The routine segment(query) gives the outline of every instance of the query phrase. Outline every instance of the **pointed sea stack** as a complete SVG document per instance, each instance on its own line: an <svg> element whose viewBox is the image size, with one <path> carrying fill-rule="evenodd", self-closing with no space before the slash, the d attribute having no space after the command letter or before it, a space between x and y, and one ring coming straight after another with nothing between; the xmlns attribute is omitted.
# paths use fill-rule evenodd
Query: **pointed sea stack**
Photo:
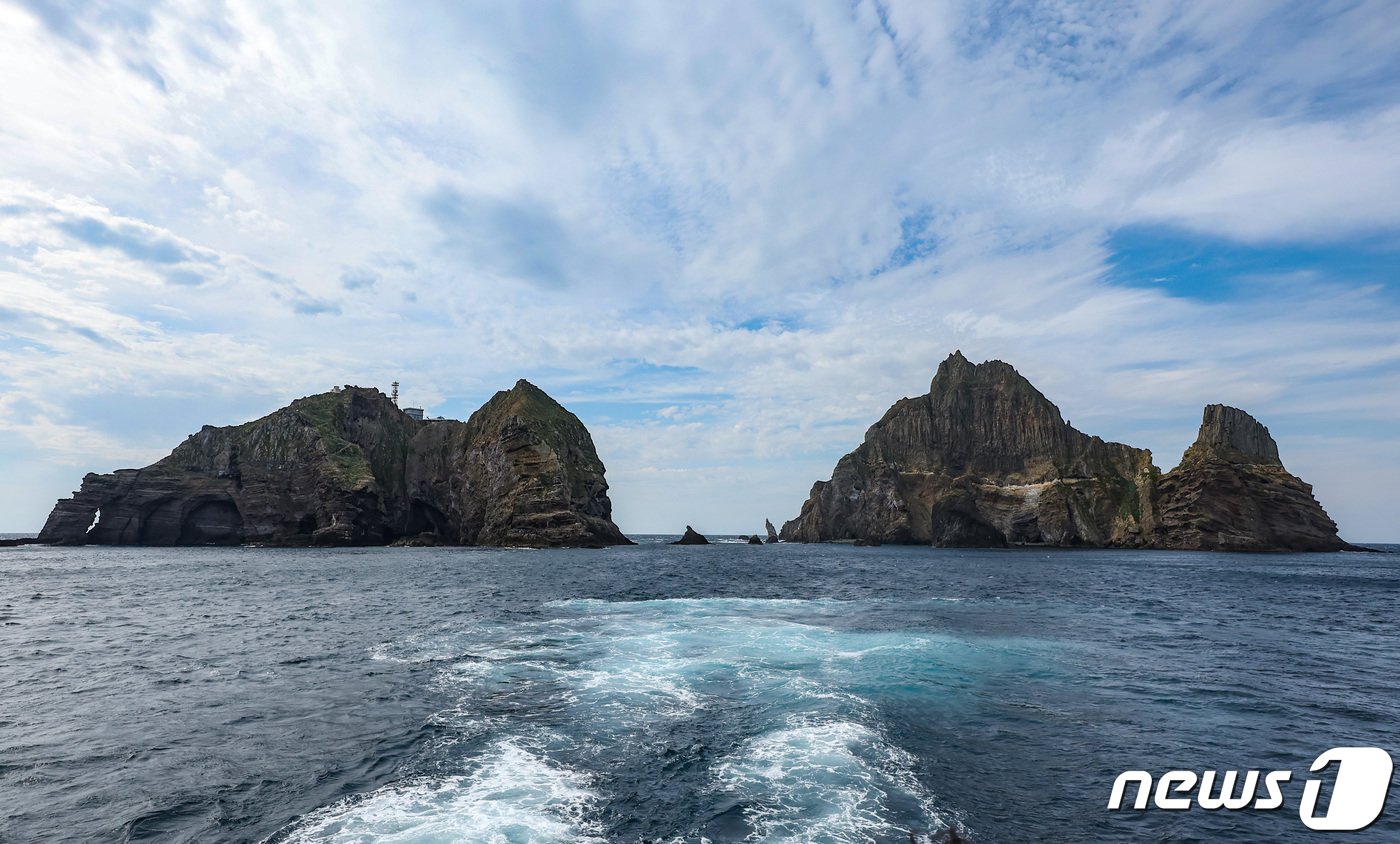
<svg viewBox="0 0 1400 844"><path fill-rule="evenodd" d="M1089 545L1142 544L1144 509L1149 507L1156 474L1148 451L1082 434L1063 420L1058 409L1008 364L996 360L974 365L957 351L940 365L927 395L900 400L866 434L864 443L838 462L830 481L816 483L799 516L782 527L783 540L807 542L856 539L871 543L933 544L943 546L999 546L1009 544Z"/></svg>
<svg viewBox="0 0 1400 844"><path fill-rule="evenodd" d="M1243 411L1219 405L1207 406L1199 435L1177 468L1164 476L1152 462L1150 452L1080 433L1063 420L1058 409L1010 366L997 360L975 365L956 352L941 364L927 395L899 401L866 434L864 443L838 462L830 481L816 483L799 516L782 527L782 539L807 542L849 540L946 546L1075 545L1213 550L1336 550L1354 548L1337 537L1337 527L1312 496L1311 487L1282 468L1276 444L1265 427Z"/></svg>
<svg viewBox="0 0 1400 844"><path fill-rule="evenodd" d="M254 543L274 546L411 544L574 546L630 543L613 524L603 467L584 424L538 388L524 380L496 395L466 422L451 420L422 421L408 416L378 389L352 387L307 397L253 422L222 428L206 426L153 466L85 477L80 492L57 503L38 539L53 544L189 545Z"/></svg>
<svg viewBox="0 0 1400 844"><path fill-rule="evenodd" d="M1311 486L1287 471L1280 460L1277 446L1268 429L1243 410L1216 404L1206 406L1197 440L1186 451L1179 465L1161 478L1158 488L1158 525L1152 542L1156 547L1237 551L1297 550L1302 551L1334 551L1353 547L1339 538L1337 526L1313 496Z"/></svg>

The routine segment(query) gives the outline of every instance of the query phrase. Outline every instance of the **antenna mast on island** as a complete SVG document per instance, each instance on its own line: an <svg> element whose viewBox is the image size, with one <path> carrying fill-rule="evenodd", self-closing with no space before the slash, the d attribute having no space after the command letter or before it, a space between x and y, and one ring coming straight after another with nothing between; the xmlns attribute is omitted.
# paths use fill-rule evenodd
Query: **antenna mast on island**
<svg viewBox="0 0 1400 844"><path fill-rule="evenodd" d="M394 381L391 385L392 392L391 393L391 399L397 408L399 402L399 387L400 385L398 381Z"/></svg>

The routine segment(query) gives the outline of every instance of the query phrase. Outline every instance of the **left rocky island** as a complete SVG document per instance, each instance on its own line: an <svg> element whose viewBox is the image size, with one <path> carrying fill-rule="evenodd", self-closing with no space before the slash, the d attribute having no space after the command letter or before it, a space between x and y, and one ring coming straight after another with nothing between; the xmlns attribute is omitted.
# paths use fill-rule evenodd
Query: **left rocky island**
<svg viewBox="0 0 1400 844"><path fill-rule="evenodd" d="M152 466L84 476L80 491L56 504L37 540L52 544L163 545L373 546L393 543L463 545L555 547L631 544L612 521L605 469L583 422L537 387L522 379L512 389L499 392L466 421L414 419L376 388L349 387L303 398L260 419L232 427L205 426Z"/></svg>

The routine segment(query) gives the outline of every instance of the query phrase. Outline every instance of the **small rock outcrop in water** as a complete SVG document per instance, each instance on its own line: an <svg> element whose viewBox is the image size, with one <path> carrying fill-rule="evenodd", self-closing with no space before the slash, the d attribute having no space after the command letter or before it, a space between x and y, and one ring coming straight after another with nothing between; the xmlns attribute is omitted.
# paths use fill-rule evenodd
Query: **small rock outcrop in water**
<svg viewBox="0 0 1400 844"><path fill-rule="evenodd" d="M940 365L927 395L899 401L867 432L864 443L838 462L830 481L816 483L799 516L783 526L782 539L808 542L841 540L950 546L993 546L1025 544L1252 550L1335 550L1350 546L1338 539L1336 526L1312 497L1310 487L1284 470L1269 432L1245 412L1215 404L1207 408L1200 436L1177 469L1164 475L1152 462L1150 452L1083 434L1063 420L1058 409L1008 364L996 360L975 365L956 352Z"/></svg>
<svg viewBox="0 0 1400 844"><path fill-rule="evenodd" d="M681 538L671 543L674 545L706 545L710 544L707 538L695 531L691 526L687 525L684 533Z"/></svg>
<svg viewBox="0 0 1400 844"><path fill-rule="evenodd" d="M603 465L582 422L538 388L522 379L511 390L499 392L467 421L412 419L379 390L353 387L303 398L261 419L238 426L202 429L153 466L85 476L80 492L57 503L39 538L47 543L178 545L254 543L279 546L412 544L417 545L574 546L630 543L612 522Z"/></svg>
<svg viewBox="0 0 1400 844"><path fill-rule="evenodd" d="M764 545L763 540L756 534L747 538L747 544L754 545Z"/></svg>
<svg viewBox="0 0 1400 844"><path fill-rule="evenodd" d="M771 521L772 520L765 519L765 525L767 536L766 543L773 544L779 543L780 539L778 533Z"/></svg>

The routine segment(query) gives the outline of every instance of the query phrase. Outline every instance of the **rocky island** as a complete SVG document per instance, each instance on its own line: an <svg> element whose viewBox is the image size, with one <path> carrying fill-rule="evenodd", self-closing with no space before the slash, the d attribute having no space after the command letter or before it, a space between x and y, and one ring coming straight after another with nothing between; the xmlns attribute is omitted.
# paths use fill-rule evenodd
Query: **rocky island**
<svg viewBox="0 0 1400 844"><path fill-rule="evenodd" d="M1009 545L1096 546L1241 551L1290 550L1317 551L1351 549L1312 494L1311 487L1284 469L1269 431L1244 411L1219 405L1207 406L1197 440L1174 470L1164 474L1154 465L1149 451L1083 434L1064 421L1057 407L1008 364L996 360L974 365L957 351L940 365L927 395L899 400L866 434L864 442L838 462L829 481L815 483L798 517L782 526L782 539L803 542L842 541L988 547Z"/></svg>
<svg viewBox="0 0 1400 844"><path fill-rule="evenodd" d="M612 521L604 470L589 433L579 419L534 385L522 379L512 389L499 392L466 421L413 419L376 388L348 387L299 399L261 419L232 427L203 427L163 459L146 468L87 475L75 496L58 502L37 539L52 544L166 545L255 544L274 546L382 545L392 543L544 547L631 544Z"/></svg>
<svg viewBox="0 0 1400 844"><path fill-rule="evenodd" d="M378 389L350 387L305 397L261 419L231 427L205 427L151 467L85 476L80 491L56 504L37 540L48 544L333 546L402 544L564 547L631 544L612 521L603 465L583 422L538 388L524 380L497 394L465 421L410 417ZM926 395L899 400L868 430L863 443L837 463L830 480L815 484L798 517L782 525L782 540L970 546L1041 545L1249 551L1285 550L1318 551L1350 549L1305 482L1285 470L1269 430L1242 410L1217 404L1206 406L1198 436L1173 471L1160 472L1149 451L1082 433L1063 420L1058 408L1006 362L973 364L957 351L940 365ZM704 544L707 540L688 526L678 544ZM769 543L780 538L765 521Z"/></svg>

